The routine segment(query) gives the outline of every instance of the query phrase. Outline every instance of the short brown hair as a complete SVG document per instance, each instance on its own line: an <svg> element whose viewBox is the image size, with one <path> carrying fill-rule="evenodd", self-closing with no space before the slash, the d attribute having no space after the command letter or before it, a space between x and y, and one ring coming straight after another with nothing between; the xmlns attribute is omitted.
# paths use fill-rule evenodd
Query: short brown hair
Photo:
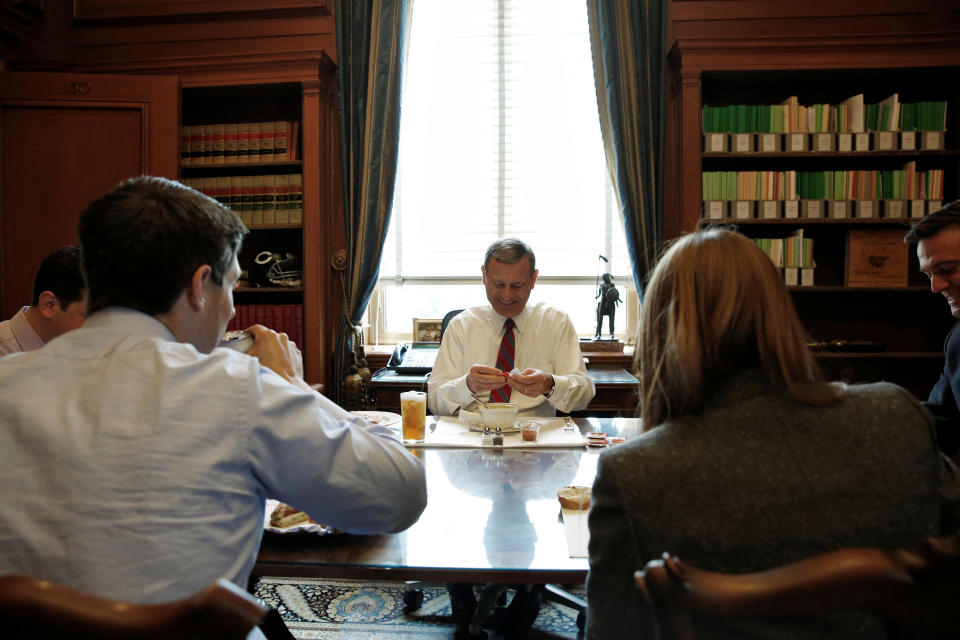
<svg viewBox="0 0 960 640"><path fill-rule="evenodd" d="M904 242L913 243L936 236L945 229L952 227L960 228L960 200L954 200L931 213L912 225L904 238Z"/></svg>
<svg viewBox="0 0 960 640"><path fill-rule="evenodd" d="M127 180L93 202L81 213L78 230L88 291L87 315L109 306L128 307L154 316L168 312L189 282L195 270L202 265L210 265L212 282L219 285L240 247L247 230L236 214L215 200L182 184L160 177L141 176Z"/></svg>

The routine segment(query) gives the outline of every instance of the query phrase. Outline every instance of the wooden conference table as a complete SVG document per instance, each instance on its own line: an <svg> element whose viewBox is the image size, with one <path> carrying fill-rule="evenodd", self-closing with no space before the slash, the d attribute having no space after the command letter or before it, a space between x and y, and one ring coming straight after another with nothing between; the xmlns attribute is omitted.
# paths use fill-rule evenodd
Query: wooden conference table
<svg viewBox="0 0 960 640"><path fill-rule="evenodd" d="M537 450L442 448L412 449L425 463L429 504L417 522L405 532L384 535L318 534L265 534L252 577L267 576L399 580L572 584L585 582L588 566L587 558L570 558L556 493L559 488L573 484L592 486L600 449L584 448L542 448ZM626 418L576 418L580 432L602 431L631 438L639 434L639 420Z"/></svg>

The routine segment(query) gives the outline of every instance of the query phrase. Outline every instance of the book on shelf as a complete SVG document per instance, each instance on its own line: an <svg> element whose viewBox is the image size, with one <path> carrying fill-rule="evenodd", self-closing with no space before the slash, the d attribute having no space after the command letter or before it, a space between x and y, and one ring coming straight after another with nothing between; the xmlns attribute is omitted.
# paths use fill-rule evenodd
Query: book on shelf
<svg viewBox="0 0 960 640"><path fill-rule="evenodd" d="M273 122L274 134L274 161L289 161L288 150L289 123L280 121Z"/></svg>
<svg viewBox="0 0 960 640"><path fill-rule="evenodd" d="M246 226L250 226L250 219L243 209L243 199L242 180L241 176L229 176L230 202L230 207L241 219Z"/></svg>
<svg viewBox="0 0 960 640"><path fill-rule="evenodd" d="M239 135L239 123L224 124L224 164L238 164Z"/></svg>
<svg viewBox="0 0 960 640"><path fill-rule="evenodd" d="M290 219L288 207L289 193L289 176L283 174L275 176L275 219L277 224L290 224Z"/></svg>
<svg viewBox="0 0 960 640"><path fill-rule="evenodd" d="M897 229L871 229L863 230L858 229L847 231L846 271L846 287L901 287L907 285L908 275L908 258L909 246L903 242L904 231Z"/></svg>
<svg viewBox="0 0 960 640"><path fill-rule="evenodd" d="M236 162L239 164L245 164L249 162L250 136L250 123L237 123L238 132L237 143L237 149Z"/></svg>
<svg viewBox="0 0 960 640"><path fill-rule="evenodd" d="M263 203L263 224L268 225L277 224L276 213L276 175L270 174L262 176L262 181L261 196Z"/></svg>
<svg viewBox="0 0 960 640"><path fill-rule="evenodd" d="M253 225L261 225L266 224L263 214L264 210L263 189L263 175L250 176L251 205L252 209L251 218Z"/></svg>
<svg viewBox="0 0 960 640"><path fill-rule="evenodd" d="M262 222L257 220L254 214L254 207L253 176L241 176L242 193L241 216L241 220L248 220L251 222L244 224L253 225L259 224Z"/></svg>
<svg viewBox="0 0 960 640"><path fill-rule="evenodd" d="M303 185L302 174L288 174L288 204L289 224L296 225L302 224L303 218Z"/></svg>
<svg viewBox="0 0 960 640"><path fill-rule="evenodd" d="M236 313L227 326L227 330L243 330L254 324L261 324L278 332L286 333L290 339L302 350L303 346L303 316L302 305L298 304L235 304Z"/></svg>
<svg viewBox="0 0 960 640"><path fill-rule="evenodd" d="M211 136L211 146L210 164L225 164L225 124L210 124Z"/></svg>
<svg viewBox="0 0 960 640"><path fill-rule="evenodd" d="M275 135L274 122L261 122L260 127L259 162L264 163L274 162L275 142Z"/></svg>
<svg viewBox="0 0 960 640"><path fill-rule="evenodd" d="M257 122L248 123L248 144L247 163L259 163L261 160L260 156L261 150L261 124Z"/></svg>

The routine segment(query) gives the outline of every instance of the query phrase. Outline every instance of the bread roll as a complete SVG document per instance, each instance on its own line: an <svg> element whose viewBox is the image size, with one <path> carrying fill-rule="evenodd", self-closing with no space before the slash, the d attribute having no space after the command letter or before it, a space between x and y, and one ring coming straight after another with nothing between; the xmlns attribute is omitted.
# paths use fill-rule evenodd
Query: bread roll
<svg viewBox="0 0 960 640"><path fill-rule="evenodd" d="M311 521L307 513L289 505L281 502L275 508L271 514L270 523L272 527L280 528L284 528Z"/></svg>
<svg viewBox="0 0 960 640"><path fill-rule="evenodd" d="M573 510L587 510L590 506L590 496L591 488L582 486L565 486L558 491L558 498L562 508Z"/></svg>

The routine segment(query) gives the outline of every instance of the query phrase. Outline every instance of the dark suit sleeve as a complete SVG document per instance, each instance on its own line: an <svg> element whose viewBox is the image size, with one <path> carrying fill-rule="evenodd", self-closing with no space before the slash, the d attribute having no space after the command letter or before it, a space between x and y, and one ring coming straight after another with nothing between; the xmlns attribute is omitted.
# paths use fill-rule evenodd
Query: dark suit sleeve
<svg viewBox="0 0 960 640"><path fill-rule="evenodd" d="M957 392L960 387L960 332L956 324L946 338L944 349L945 357L944 368L939 379L932 389L925 404L934 416L938 441L941 451L954 458L960 447L960 411L957 404Z"/></svg>
<svg viewBox="0 0 960 640"><path fill-rule="evenodd" d="M627 632L631 638L644 639L654 638L652 613L642 599L633 575L635 570L642 568L645 561L640 558L635 537L631 530L632 514L628 514L623 489L614 466L606 456L601 456L591 495L591 507L588 518L590 534L589 545L590 568L587 581L588 610L586 635L588 640L601 640L624 637Z"/></svg>

